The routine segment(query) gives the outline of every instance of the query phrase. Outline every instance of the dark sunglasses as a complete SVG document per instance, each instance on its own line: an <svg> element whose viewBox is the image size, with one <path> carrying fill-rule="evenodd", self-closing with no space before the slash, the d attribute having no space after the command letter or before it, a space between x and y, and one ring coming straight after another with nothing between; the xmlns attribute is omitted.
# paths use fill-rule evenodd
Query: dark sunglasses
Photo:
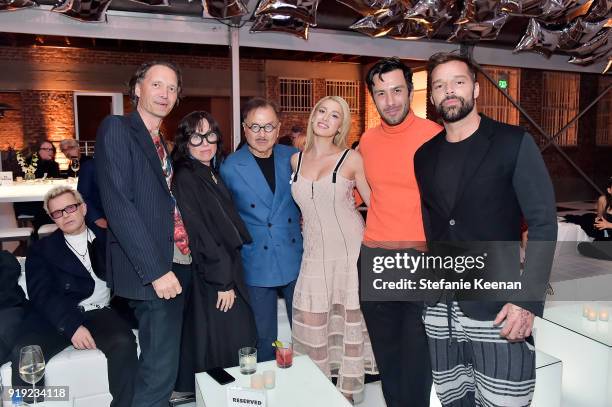
<svg viewBox="0 0 612 407"><path fill-rule="evenodd" d="M76 204L72 204L68 205L62 209L57 210L52 212L49 214L52 219L58 219L62 217L64 212L68 214L73 213L74 213L81 204L82 203L74 203Z"/></svg>
<svg viewBox="0 0 612 407"><path fill-rule="evenodd" d="M200 146L203 142L205 138L208 144L214 144L218 143L219 137L217 133L212 130L204 134L195 132L190 136L189 140L189 144L195 147Z"/></svg>

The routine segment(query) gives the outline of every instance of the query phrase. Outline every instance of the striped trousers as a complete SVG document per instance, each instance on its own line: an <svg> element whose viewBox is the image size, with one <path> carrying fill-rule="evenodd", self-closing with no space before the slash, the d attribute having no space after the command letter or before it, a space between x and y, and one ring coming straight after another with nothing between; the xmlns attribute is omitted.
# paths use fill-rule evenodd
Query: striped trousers
<svg viewBox="0 0 612 407"><path fill-rule="evenodd" d="M424 315L424 322L429 344L434 383L437 395L444 407L471 407L475 406L494 407L518 407L530 405L535 387L535 349L525 341L511 343L498 335L503 326L495 326L492 321L480 321L472 319L463 314L457 303L448 306L441 302L435 306L426 308ZM450 308L450 331L449 320L448 308Z"/></svg>

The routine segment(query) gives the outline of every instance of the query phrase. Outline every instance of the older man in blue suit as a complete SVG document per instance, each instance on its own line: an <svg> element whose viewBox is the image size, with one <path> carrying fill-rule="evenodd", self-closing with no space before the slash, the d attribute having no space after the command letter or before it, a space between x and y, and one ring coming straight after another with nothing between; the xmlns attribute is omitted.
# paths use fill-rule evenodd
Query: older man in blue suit
<svg viewBox="0 0 612 407"><path fill-rule="evenodd" d="M285 299L288 315L291 322L291 306L295 284L300 267L302 252L302 239L300 227L300 213L292 197L289 182L291 175L290 156L296 152L295 148L276 144L280 129L279 112L275 104L260 98L254 98L247 102L242 113L244 130L247 143L227 159L221 168L221 174L232 194L237 207L253 239L252 244L244 245L241 252L245 271L245 278L255 316L258 335L258 359L262 361L274 359L272 344L277 338L277 298L280 291Z"/></svg>

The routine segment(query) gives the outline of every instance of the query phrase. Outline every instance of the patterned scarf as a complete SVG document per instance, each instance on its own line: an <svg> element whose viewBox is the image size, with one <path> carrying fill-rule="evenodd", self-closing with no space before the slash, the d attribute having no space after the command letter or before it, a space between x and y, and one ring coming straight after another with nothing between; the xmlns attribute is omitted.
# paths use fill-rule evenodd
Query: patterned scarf
<svg viewBox="0 0 612 407"><path fill-rule="evenodd" d="M180 252L184 255L190 254L189 241L187 233L178 207L175 199L171 192L170 193L174 202L174 241ZM169 190L171 191L171 187L173 172L172 164L169 156L162 142L158 131L156 135L153 131L151 134L157 152L160 159L163 174L166 179Z"/></svg>

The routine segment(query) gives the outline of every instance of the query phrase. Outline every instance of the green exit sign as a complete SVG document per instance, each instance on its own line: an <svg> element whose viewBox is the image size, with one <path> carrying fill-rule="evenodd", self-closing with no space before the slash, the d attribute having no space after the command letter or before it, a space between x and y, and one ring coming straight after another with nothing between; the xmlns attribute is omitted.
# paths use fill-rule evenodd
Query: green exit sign
<svg viewBox="0 0 612 407"><path fill-rule="evenodd" d="M509 85L509 75L506 73L500 73L498 77L497 84L499 88L503 90L507 90Z"/></svg>

